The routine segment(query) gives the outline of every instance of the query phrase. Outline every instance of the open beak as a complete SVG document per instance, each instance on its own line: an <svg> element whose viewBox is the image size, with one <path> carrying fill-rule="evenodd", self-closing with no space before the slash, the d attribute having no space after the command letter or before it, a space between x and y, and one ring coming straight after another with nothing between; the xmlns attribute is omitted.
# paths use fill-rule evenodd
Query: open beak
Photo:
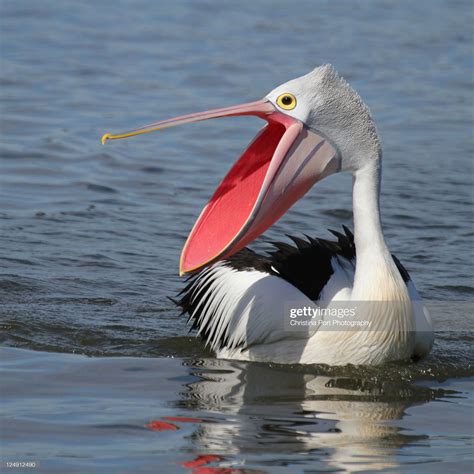
<svg viewBox="0 0 474 474"><path fill-rule="evenodd" d="M117 134L105 134L102 138L102 144L109 140L125 138L188 123L220 117L247 115L258 116L268 122L251 143L225 177L201 213L184 246L180 261L180 274L195 271L216 261L230 256L250 243L274 223L318 181L340 169L340 159L337 152L328 141L296 119L278 111L270 101L265 100L183 116L159 122L130 131Z"/></svg>

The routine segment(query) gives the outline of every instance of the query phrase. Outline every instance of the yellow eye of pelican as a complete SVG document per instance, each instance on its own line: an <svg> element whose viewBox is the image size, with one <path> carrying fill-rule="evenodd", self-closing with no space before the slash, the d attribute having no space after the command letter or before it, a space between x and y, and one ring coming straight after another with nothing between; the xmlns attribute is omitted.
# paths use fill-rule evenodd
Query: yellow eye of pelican
<svg viewBox="0 0 474 474"><path fill-rule="evenodd" d="M295 108L297 103L296 98L293 94L287 93L285 93L280 95L277 99L277 105L281 108L285 110L291 110Z"/></svg>

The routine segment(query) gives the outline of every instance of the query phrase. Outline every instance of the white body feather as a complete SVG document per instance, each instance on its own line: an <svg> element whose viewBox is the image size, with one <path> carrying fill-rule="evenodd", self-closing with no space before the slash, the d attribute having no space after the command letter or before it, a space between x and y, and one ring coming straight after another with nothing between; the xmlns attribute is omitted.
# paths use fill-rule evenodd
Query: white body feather
<svg viewBox="0 0 474 474"><path fill-rule="evenodd" d="M213 281L206 289L207 296L196 290L194 296L202 299L204 307L200 307L200 325L205 326L211 323L212 328L208 335L208 344L216 353L219 358L284 363L321 363L333 365L358 364L377 364L389 361L406 359L415 354L421 357L429 352L432 344L431 322L413 284L410 280L407 287L413 303L414 326L413 331L414 337L408 351L403 334L394 340L388 336L399 333L398 328L389 326L383 330L369 331L365 329L359 330L315 331L311 329L292 331L285 325L291 303L316 309L318 305L292 285L280 277L256 270L236 270L219 261L207 271L200 285ZM321 301L331 302L340 301L350 301L354 271L353 265L345 259L333 259L332 263L334 272L323 290ZM390 314L378 313L366 316L375 318L375 322L389 318ZM397 309L398 305L384 303L375 308ZM223 339L227 341L228 348L218 348Z"/></svg>

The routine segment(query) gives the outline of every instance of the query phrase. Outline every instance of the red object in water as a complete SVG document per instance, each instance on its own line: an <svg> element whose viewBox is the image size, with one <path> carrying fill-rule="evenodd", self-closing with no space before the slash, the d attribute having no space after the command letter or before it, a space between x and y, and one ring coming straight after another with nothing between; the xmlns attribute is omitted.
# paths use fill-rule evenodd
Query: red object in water
<svg viewBox="0 0 474 474"><path fill-rule="evenodd" d="M243 469L236 468L218 467L199 467L195 469L194 468L191 474L242 474L248 472L250 472Z"/></svg>
<svg viewBox="0 0 474 474"><path fill-rule="evenodd" d="M168 421L180 422L187 423L201 423L205 421L203 420L198 418L180 417L173 417L167 416L162 418Z"/></svg>
<svg viewBox="0 0 474 474"><path fill-rule="evenodd" d="M154 420L144 426L154 431L163 431L170 430L175 431L179 429L175 424L169 423L161 421Z"/></svg>
<svg viewBox="0 0 474 474"><path fill-rule="evenodd" d="M196 468L212 462L218 461L222 460L222 457L215 455L198 455L194 460L181 463L182 466L186 468Z"/></svg>

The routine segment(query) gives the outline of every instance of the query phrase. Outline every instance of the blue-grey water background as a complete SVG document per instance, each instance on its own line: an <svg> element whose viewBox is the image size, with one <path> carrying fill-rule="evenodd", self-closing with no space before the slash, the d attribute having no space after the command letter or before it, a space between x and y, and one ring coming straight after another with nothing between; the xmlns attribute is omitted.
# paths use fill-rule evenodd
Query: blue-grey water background
<svg viewBox="0 0 474 474"><path fill-rule="evenodd" d="M388 470L392 472L466 472L472 468L473 355L471 326L473 290L473 4L469 1L222 1L0 1L1 135L0 201L1 395L1 461L36 461L40 472L196 472L238 472L257 473ZM99 136L181 114L258 99L277 85L330 61L369 103L385 149L382 206L384 228L389 246L408 268L424 299L443 311L434 311L437 339L431 356L419 364L378 369L278 366L217 361L188 331L184 320L168 299L184 285L177 273L180 250L198 214L217 184L262 124L256 118L238 118L200 123L101 147ZM265 235L277 239L286 233L328 236L326 229L351 224L351 177L340 175L319 184ZM177 431L153 431L144 425L167 416L195 417L194 423L175 422ZM217 457L192 464L182 464L206 453ZM260 240L254 248L266 248Z"/></svg>

